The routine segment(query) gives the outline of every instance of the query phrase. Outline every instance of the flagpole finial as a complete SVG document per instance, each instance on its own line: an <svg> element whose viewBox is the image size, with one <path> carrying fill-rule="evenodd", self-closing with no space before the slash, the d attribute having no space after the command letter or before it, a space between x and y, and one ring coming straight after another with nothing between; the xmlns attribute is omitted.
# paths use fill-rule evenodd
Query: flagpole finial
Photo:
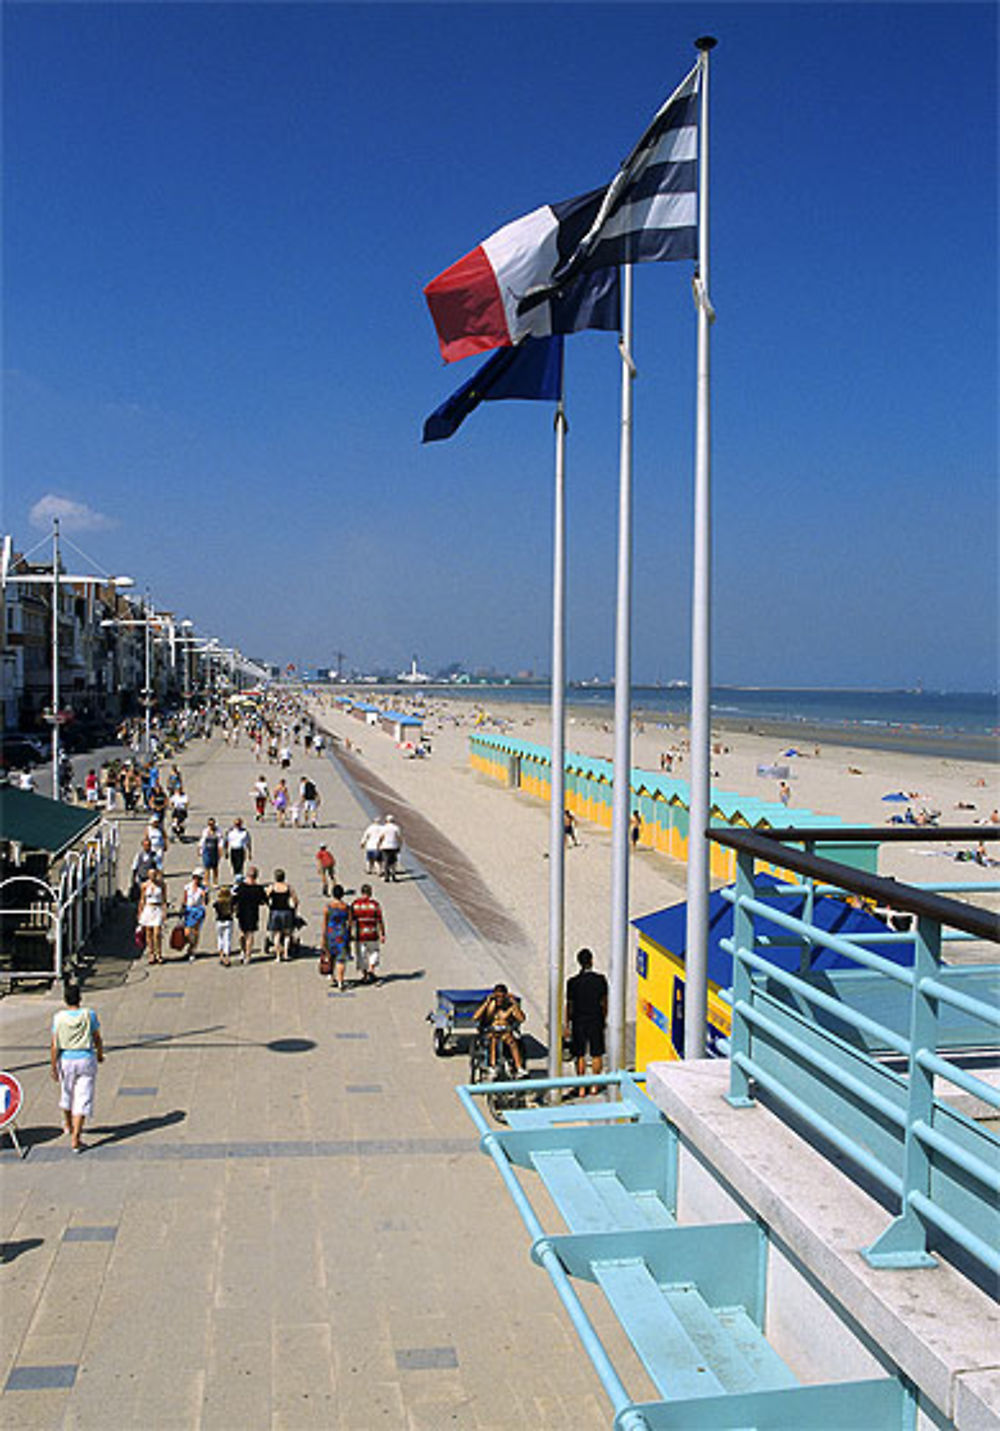
<svg viewBox="0 0 1000 1431"><path fill-rule="evenodd" d="M718 42L716 38L711 36L701 36L694 42L696 48L701 51L709 51L713 49L717 46Z"/></svg>

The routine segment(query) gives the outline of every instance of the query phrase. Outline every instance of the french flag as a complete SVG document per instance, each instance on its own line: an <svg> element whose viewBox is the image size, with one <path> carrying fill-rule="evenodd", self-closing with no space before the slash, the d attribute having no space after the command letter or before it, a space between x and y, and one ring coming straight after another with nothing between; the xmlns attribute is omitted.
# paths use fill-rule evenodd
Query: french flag
<svg viewBox="0 0 1000 1431"><path fill-rule="evenodd" d="M446 362L518 343L526 337L540 338L592 328L619 328L618 268L620 264L693 259L697 254L698 116L701 71L700 60L659 110L609 185L567 202L543 206L503 227L428 284L424 290Z"/></svg>
<svg viewBox="0 0 1000 1431"><path fill-rule="evenodd" d="M604 193L603 189L576 199L541 207L501 228L429 283L424 291L446 363L501 347L514 346L527 337L541 338L588 329L618 330L620 324L619 277L617 266L582 274L525 313L518 312L522 301L531 291L549 286L557 269L568 260L597 213Z"/></svg>

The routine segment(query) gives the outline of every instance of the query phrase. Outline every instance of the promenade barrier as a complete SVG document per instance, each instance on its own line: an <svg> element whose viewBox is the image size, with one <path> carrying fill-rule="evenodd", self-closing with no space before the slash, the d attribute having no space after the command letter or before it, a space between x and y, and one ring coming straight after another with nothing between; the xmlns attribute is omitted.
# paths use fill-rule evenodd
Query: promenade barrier
<svg viewBox="0 0 1000 1431"><path fill-rule="evenodd" d="M944 1014L955 1009L981 1025L980 1047L995 1050L1000 1042L1000 980L980 982L977 996L957 986L941 955L949 933L1000 946L1000 921L995 914L934 892L863 874L783 843L804 837L802 831L785 831L781 838L733 831L723 837L737 854L733 938L725 943L734 960L729 1102L738 1107L752 1106L758 1088L765 1091L897 1200L901 1212L864 1255L876 1266L909 1267L936 1265L932 1248L957 1249L1000 1277L1000 1138L936 1097L935 1079L945 1080L994 1110L1000 1109L1000 1091L949 1056ZM754 884L756 863L777 858L804 877L804 883L787 887L794 894L819 884L914 915L914 930L884 937L914 940L914 962L907 969L848 937L833 934L758 899ZM754 924L761 916L801 941L804 950L828 949L909 992L906 1035L838 998L833 1009L828 992L809 977L808 957L800 974L777 969L759 952ZM830 1012L843 1024L878 1040L905 1062L899 1070L850 1042L830 1026ZM1000 829L893 831L896 840L997 840ZM869 838L869 831L839 830L841 841Z"/></svg>
<svg viewBox="0 0 1000 1431"><path fill-rule="evenodd" d="M0 978L10 981L60 980L78 963L90 936L100 924L117 893L120 840L117 822L105 821L87 834L81 848L67 851L60 864L57 884L33 874L19 871L0 882L0 908L2 912L2 942L0 946Z"/></svg>
<svg viewBox="0 0 1000 1431"><path fill-rule="evenodd" d="M534 1260L547 1272L612 1404L615 1426L625 1431L702 1428L903 1428L927 1421L959 1431L995 1424L1000 1230L1000 1138L946 1100L946 1083L990 1111L1000 1108L997 1087L966 1063L972 1053L997 1072L999 968L977 963L975 984L942 962L942 949L975 941L988 954L1000 941L1000 919L986 910L937 891L903 885L814 854L825 833L810 826L775 834L733 830L724 835L736 857L730 1058L653 1064L646 1072L462 1086L457 1092L528 1229ZM809 918L817 892L858 898L912 916L911 930L834 932ZM581 1282L599 1287L661 1399L632 1395L627 1373L612 1360ZM880 1020L877 1001L855 1008L821 968L833 952L908 1005L904 1020ZM514 1092L536 1104L507 1112L505 1129L492 1126L476 1102L486 1092ZM890 839L969 840L970 830L894 831ZM566 1089L603 1087L610 1101L560 1103ZM794 877L761 893L757 867L792 869ZM555 1206L566 1232L546 1231L538 1207ZM872 831L838 827L838 842L870 842ZM912 943L912 963L885 956L895 940ZM765 956L782 940L794 946L781 968ZM1000 837L976 827L975 838Z"/></svg>
<svg viewBox="0 0 1000 1431"><path fill-rule="evenodd" d="M614 1103L552 1105L508 1112L509 1130L493 1130L475 1102L487 1089L483 1084L458 1087L458 1095L480 1135L480 1148L491 1157L531 1237L531 1258L546 1271L611 1403L616 1431L713 1431L754 1426L812 1431L837 1427L902 1428L916 1408L912 1392L897 1373L803 1385L765 1336L770 1241L766 1225L751 1219L685 1226L677 1218L679 1133L639 1088L641 1079L622 1073L596 1077L535 1080L489 1086L490 1092L514 1091L543 1100L567 1090L597 1084L617 1096ZM577 1289L580 1283L598 1286L623 1328L660 1399L635 1399L607 1350ZM517 1170L535 1174L566 1227L565 1233L546 1232Z"/></svg>

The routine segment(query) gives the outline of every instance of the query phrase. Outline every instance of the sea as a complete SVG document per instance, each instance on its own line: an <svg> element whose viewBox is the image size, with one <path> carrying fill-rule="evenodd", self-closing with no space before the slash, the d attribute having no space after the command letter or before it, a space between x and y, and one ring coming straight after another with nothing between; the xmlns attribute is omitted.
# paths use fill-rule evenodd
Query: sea
<svg viewBox="0 0 1000 1431"><path fill-rule="evenodd" d="M946 756L971 760L1000 761L1000 697L997 693L859 689L771 688L721 686L712 688L712 729L757 732L807 740ZM650 724L686 723L691 709L688 687L638 685L632 688L632 714ZM453 696L495 705L505 702L547 705L550 699L548 684L509 683L433 687L433 698ZM566 707L575 711L613 716L614 690L609 684L570 685Z"/></svg>

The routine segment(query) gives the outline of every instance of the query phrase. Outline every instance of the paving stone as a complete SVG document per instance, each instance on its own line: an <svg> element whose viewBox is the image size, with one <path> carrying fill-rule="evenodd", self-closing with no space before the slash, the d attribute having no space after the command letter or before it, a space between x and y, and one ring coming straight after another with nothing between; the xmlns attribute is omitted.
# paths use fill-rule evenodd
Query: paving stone
<svg viewBox="0 0 1000 1431"><path fill-rule="evenodd" d="M65 1364L42 1364L22 1363L12 1369L7 1378L4 1388L5 1393L20 1391L30 1392L71 1388L76 1379L77 1367L75 1363Z"/></svg>

